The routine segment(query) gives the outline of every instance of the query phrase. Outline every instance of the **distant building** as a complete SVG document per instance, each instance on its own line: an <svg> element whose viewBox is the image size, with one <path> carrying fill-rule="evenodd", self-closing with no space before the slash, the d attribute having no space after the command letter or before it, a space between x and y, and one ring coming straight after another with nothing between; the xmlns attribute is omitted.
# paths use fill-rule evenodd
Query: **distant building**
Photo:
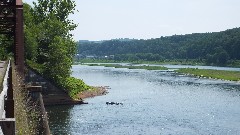
<svg viewBox="0 0 240 135"><path fill-rule="evenodd" d="M96 57L92 55L89 55L85 57L88 59L94 59Z"/></svg>

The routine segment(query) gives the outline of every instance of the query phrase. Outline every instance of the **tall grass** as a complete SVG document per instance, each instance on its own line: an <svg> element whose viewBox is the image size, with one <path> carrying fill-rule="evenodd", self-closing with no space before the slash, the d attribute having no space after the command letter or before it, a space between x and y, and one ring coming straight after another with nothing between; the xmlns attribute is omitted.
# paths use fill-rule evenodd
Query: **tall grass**
<svg viewBox="0 0 240 135"><path fill-rule="evenodd" d="M39 118L40 114L37 106L33 104L32 103L30 99L28 98L27 94L27 90L25 89L23 79L18 75L13 65L13 81L14 107L14 114L16 122L16 134L21 135L30 135L41 134L38 127L40 119Z"/></svg>

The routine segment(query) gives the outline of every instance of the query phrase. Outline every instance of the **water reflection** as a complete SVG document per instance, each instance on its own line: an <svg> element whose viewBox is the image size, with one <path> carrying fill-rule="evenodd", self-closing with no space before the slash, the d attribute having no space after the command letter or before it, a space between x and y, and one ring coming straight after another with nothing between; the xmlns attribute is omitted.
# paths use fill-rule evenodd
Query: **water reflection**
<svg viewBox="0 0 240 135"><path fill-rule="evenodd" d="M71 111L73 107L72 105L58 105L56 106L47 106L46 108L48 115L49 119L49 123L52 135L69 135L70 123L71 115Z"/></svg>

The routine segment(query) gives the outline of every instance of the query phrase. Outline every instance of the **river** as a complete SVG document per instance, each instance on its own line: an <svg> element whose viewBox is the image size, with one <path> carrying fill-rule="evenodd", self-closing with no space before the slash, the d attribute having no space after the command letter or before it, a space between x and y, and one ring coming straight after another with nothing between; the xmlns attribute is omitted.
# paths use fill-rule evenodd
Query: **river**
<svg viewBox="0 0 240 135"><path fill-rule="evenodd" d="M50 129L54 135L62 135L66 134L75 135L163 135L207 135L240 135L240 83L228 81L203 79L167 71L152 71L136 69L132 70L128 69L107 67L93 66L74 65L72 69L72 76L83 79L88 84L94 86L110 86L108 95L85 99L89 104L84 105L66 106L59 106L47 107L49 118ZM106 105L106 102L116 102L123 103L123 105Z"/></svg>

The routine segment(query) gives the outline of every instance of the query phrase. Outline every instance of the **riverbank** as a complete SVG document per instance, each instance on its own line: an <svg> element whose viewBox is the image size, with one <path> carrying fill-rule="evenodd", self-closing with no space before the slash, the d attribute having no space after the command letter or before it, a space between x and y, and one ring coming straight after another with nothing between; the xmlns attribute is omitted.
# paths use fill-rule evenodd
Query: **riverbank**
<svg viewBox="0 0 240 135"><path fill-rule="evenodd" d="M89 90L83 91L78 94L77 93L77 97L81 100L88 98L90 98L98 96L106 95L108 92L109 87L107 86L99 86L97 87L93 87Z"/></svg>
<svg viewBox="0 0 240 135"><path fill-rule="evenodd" d="M240 81L240 72L238 71L229 71L217 70L205 69L201 69L185 68L181 68L183 69L179 69L175 71L179 73L189 74L200 77L204 77L216 79L220 79L232 81Z"/></svg>
<svg viewBox="0 0 240 135"><path fill-rule="evenodd" d="M12 74L13 80L12 79L13 87L14 107L14 116L16 120L16 134L23 135L29 135L38 134L42 134L38 127L39 127L40 123L41 123L41 119L38 119L42 117L39 111L39 109L37 105L33 105L29 98L28 93L25 87L23 87L25 84L23 80L18 73L16 69L15 64L11 64L13 65L13 70Z"/></svg>

